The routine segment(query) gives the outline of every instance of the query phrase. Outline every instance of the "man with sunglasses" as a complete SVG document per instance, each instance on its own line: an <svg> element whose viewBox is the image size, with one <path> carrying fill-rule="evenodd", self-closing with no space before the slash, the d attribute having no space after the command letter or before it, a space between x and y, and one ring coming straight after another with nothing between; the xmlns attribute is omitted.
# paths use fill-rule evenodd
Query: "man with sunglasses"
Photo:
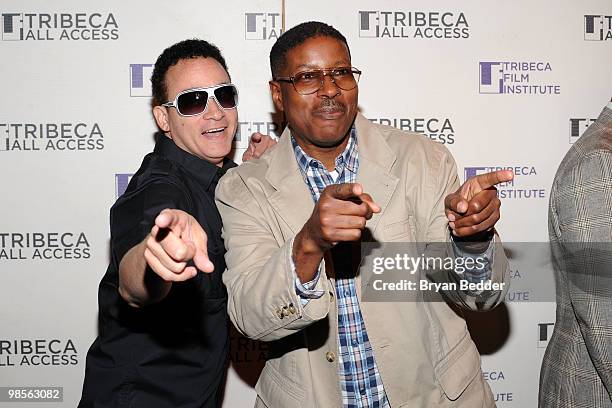
<svg viewBox="0 0 612 408"><path fill-rule="evenodd" d="M477 310L490 309L503 300L509 278L506 258L499 246L493 245L500 204L494 185L512 179L512 173L504 171L478 175L459 187L455 163L449 152L442 146L421 135L371 123L357 112L359 69L353 67L346 38L331 26L309 21L286 31L272 47L270 58L273 80L269 83L275 107L284 113L288 125L275 149L258 160L249 162L229 172L218 185L216 200L223 219L227 269L223 277L229 291L229 315L240 331L251 338L272 341L268 360L256 386L256 407L283 408L345 407L494 407L492 392L482 377L479 355L462 318L452 309L456 306ZM447 283L463 279L472 283L495 282L499 290L468 290L429 294L435 301L361 302L361 287L367 286L361 241L441 243L446 255L482 258L482 267L469 267L463 277L453 270L441 270L433 277Z"/></svg>
<svg viewBox="0 0 612 408"><path fill-rule="evenodd" d="M169 47L157 59L152 76L153 114L162 134L158 135L154 151L146 156L140 168L132 178L124 195L119 198L111 210L111 262L99 288L99 336L88 351L85 377L80 407L139 407L144 408L219 407L228 351L227 293L220 277L225 268L223 243L221 237L221 219L214 202L214 192L220 177L235 164L228 158L237 126L237 89L231 84L225 61L217 47L203 40L187 40ZM169 208L184 210L183 219L179 220Z"/></svg>

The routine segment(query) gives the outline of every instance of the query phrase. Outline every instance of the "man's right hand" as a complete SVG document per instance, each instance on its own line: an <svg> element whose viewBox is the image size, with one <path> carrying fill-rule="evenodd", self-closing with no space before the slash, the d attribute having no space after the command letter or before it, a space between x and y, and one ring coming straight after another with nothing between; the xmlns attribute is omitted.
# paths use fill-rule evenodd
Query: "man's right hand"
<svg viewBox="0 0 612 408"><path fill-rule="evenodd" d="M345 183L331 185L325 188L320 197L310 218L305 225L308 237L316 243L322 251L328 250L341 241L356 241L360 239L362 231L365 227L367 220L371 219L373 213L380 213L380 207L375 203L370 195L363 192L362 186L357 183Z"/></svg>
<svg viewBox="0 0 612 408"><path fill-rule="evenodd" d="M184 281L194 277L198 271L192 266L187 266L187 262L193 259L195 265L200 271L209 273L214 270L214 266L208 257L207 248L207 236L205 232L193 216L181 210L165 209L156 217L154 225L147 239L144 254L145 259L150 268L165 281L170 282Z"/></svg>
<svg viewBox="0 0 612 408"><path fill-rule="evenodd" d="M316 273L317 268L325 252L330 249L339 242L346 241L355 241L359 240L368 220L376 213L380 212L381 208L375 203L370 195L363 192L363 187L358 183L345 183L331 185L325 188L315 206L311 216L294 240L293 254L298 276L303 283L312 279Z"/></svg>

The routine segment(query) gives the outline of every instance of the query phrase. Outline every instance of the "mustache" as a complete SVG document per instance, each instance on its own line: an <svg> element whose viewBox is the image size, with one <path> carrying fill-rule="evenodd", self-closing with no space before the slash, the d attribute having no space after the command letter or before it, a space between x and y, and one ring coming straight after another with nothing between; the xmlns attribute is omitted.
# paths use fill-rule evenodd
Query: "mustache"
<svg viewBox="0 0 612 408"><path fill-rule="evenodd" d="M345 112L346 110L346 106L342 103L333 99L323 99L321 103L317 109L314 111L318 112L333 111L338 111Z"/></svg>

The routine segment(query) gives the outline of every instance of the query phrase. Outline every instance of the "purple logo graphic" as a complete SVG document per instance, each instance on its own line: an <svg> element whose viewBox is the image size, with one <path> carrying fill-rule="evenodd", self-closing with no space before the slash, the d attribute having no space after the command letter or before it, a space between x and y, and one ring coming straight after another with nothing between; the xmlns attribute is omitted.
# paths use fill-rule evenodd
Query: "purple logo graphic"
<svg viewBox="0 0 612 408"><path fill-rule="evenodd" d="M499 94L504 93L503 86L504 82L502 77L503 71L501 62L480 62L480 84L479 91L481 94L488 93Z"/></svg>
<svg viewBox="0 0 612 408"><path fill-rule="evenodd" d="M149 80L152 74L154 64L130 64L130 97L151 97L151 88Z"/></svg>
<svg viewBox="0 0 612 408"><path fill-rule="evenodd" d="M488 172L488 168L486 167L465 167L464 170L464 180L468 180L468 179L477 175L483 174Z"/></svg>
<svg viewBox="0 0 612 408"><path fill-rule="evenodd" d="M123 195L126 190L129 183L133 175L133 173L117 173L119 174L115 174L115 190L116 195L115 198L119 198L122 194Z"/></svg>
<svg viewBox="0 0 612 408"><path fill-rule="evenodd" d="M479 64L479 94L513 94L536 95L556 95L560 94L560 85L543 82L540 78L546 77L553 71L550 62L542 62L530 61L526 62L490 61L481 61Z"/></svg>
<svg viewBox="0 0 612 408"><path fill-rule="evenodd" d="M589 41L601 41L612 40L612 16L598 15L584 15L584 40Z"/></svg>

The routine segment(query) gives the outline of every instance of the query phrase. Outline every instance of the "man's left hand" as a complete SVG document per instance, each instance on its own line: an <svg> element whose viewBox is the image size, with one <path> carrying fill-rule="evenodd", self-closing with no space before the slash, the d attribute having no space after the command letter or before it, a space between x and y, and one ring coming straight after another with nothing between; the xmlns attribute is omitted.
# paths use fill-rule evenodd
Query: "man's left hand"
<svg viewBox="0 0 612 408"><path fill-rule="evenodd" d="M242 160L244 162L249 160L258 158L269 149L277 144L277 141L268 135L264 135L258 132L252 134L250 138L249 143L247 150L243 153Z"/></svg>
<svg viewBox="0 0 612 408"><path fill-rule="evenodd" d="M469 179L454 193L449 194L445 199L445 211L453 235L460 237L468 237L491 230L499 219L501 202L497 196L495 185L513 180L513 173L509 170L501 170L475 176Z"/></svg>

